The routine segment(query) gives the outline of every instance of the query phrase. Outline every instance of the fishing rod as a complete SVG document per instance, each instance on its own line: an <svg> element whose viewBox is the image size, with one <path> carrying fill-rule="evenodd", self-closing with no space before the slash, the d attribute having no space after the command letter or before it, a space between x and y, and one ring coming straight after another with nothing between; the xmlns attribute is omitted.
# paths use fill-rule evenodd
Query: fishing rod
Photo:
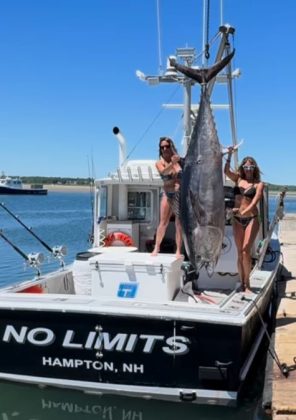
<svg viewBox="0 0 296 420"><path fill-rule="evenodd" d="M20 218L7 208L4 203L0 203L0 206L11 216L22 226L36 239L50 252L51 252L53 256L62 259L67 253L66 247L64 246L56 246L52 248L37 235L33 230L20 220ZM62 264L63 266L63 261Z"/></svg>
<svg viewBox="0 0 296 420"><path fill-rule="evenodd" d="M91 215L92 219L91 226L91 231L89 234L88 242L92 244L94 243L94 183L95 177L93 156L91 162L91 168L90 165L90 160L88 156L88 167L89 177L90 197Z"/></svg>
<svg viewBox="0 0 296 420"><path fill-rule="evenodd" d="M3 232L0 228L0 235L15 251L25 259L28 265L36 269L37 271L38 276L40 275L40 271L38 267L43 263L44 259L44 255L41 253L31 253L27 255L27 254L9 240L6 235L5 236Z"/></svg>

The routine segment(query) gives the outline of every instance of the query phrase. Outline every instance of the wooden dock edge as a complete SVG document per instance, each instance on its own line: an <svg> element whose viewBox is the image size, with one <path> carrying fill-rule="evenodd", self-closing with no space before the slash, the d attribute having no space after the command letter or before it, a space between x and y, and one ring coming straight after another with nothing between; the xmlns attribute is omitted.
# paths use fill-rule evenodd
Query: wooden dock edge
<svg viewBox="0 0 296 420"><path fill-rule="evenodd" d="M270 415L274 420L296 420L296 214L288 214L280 223L279 237L282 244L281 250L283 259L282 265L279 271L277 286L278 292L278 306L276 316L274 333L272 334L267 359L265 371L265 380L262 401L262 407L266 414ZM272 352L278 360L276 361L271 355ZM287 372L286 376L283 374Z"/></svg>

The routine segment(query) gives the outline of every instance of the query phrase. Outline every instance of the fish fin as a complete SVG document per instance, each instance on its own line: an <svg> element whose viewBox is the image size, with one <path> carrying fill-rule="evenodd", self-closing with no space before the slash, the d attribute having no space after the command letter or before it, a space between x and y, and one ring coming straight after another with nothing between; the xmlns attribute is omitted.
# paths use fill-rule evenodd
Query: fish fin
<svg viewBox="0 0 296 420"><path fill-rule="evenodd" d="M206 80L205 80L207 84L211 79L212 79L229 63L233 57L235 53L235 48L231 53L218 62L214 64L214 65L207 69Z"/></svg>
<svg viewBox="0 0 296 420"><path fill-rule="evenodd" d="M179 71L185 75L201 84L206 84L212 79L230 62L234 55L235 49L231 53L218 62L212 66L208 68L195 69L190 67L185 66L177 63L175 59L170 60L170 64L176 68Z"/></svg>
<svg viewBox="0 0 296 420"><path fill-rule="evenodd" d="M205 264L205 262L201 259L200 258L198 262L196 262L196 272L199 273L199 272L203 267Z"/></svg>
<svg viewBox="0 0 296 420"><path fill-rule="evenodd" d="M214 273L215 265L216 265L215 263L211 261L212 262L207 263L206 265L206 269L209 276L210 277L212 277Z"/></svg>

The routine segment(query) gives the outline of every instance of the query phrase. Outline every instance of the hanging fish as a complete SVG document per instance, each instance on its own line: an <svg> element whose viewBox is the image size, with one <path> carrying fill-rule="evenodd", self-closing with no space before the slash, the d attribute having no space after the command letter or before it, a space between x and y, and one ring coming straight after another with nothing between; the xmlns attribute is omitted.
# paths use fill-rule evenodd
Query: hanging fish
<svg viewBox="0 0 296 420"><path fill-rule="evenodd" d="M185 247L190 261L197 273L204 266L211 277L221 252L225 226L224 207L224 193L221 148L211 107L207 84L213 78L228 64L234 55L234 51L210 68L195 69L178 64L173 58L170 63L180 72L197 81L201 84L201 95L199 109L185 158L181 186L181 220Z"/></svg>

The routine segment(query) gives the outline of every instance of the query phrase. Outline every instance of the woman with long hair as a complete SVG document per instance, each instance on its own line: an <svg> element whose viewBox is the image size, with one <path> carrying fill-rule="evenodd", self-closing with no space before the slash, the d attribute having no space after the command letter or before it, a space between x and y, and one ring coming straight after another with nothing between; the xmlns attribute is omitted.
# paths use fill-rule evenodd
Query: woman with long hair
<svg viewBox="0 0 296 420"><path fill-rule="evenodd" d="M259 214L257 205L263 195L264 183L261 181L260 170L256 161L253 157L249 156L244 158L236 171L231 170L230 166L231 156L233 152L233 147L228 148L228 155L223 172L235 183L234 192L235 201L233 211L233 229L235 242L237 247L238 257L238 271L241 279L242 289L248 292L251 291L249 278L252 266L251 252L253 244L258 233L260 225Z"/></svg>
<svg viewBox="0 0 296 420"><path fill-rule="evenodd" d="M168 137L161 137L159 143L159 159L156 163L156 167L163 181L163 191L160 206L160 222L157 229L154 249L151 255L157 255L160 250L160 246L163 239L172 214L175 214L176 244L176 257L181 258L182 238L182 233L180 219L180 187L182 170L181 163L181 159L174 144L173 140Z"/></svg>

